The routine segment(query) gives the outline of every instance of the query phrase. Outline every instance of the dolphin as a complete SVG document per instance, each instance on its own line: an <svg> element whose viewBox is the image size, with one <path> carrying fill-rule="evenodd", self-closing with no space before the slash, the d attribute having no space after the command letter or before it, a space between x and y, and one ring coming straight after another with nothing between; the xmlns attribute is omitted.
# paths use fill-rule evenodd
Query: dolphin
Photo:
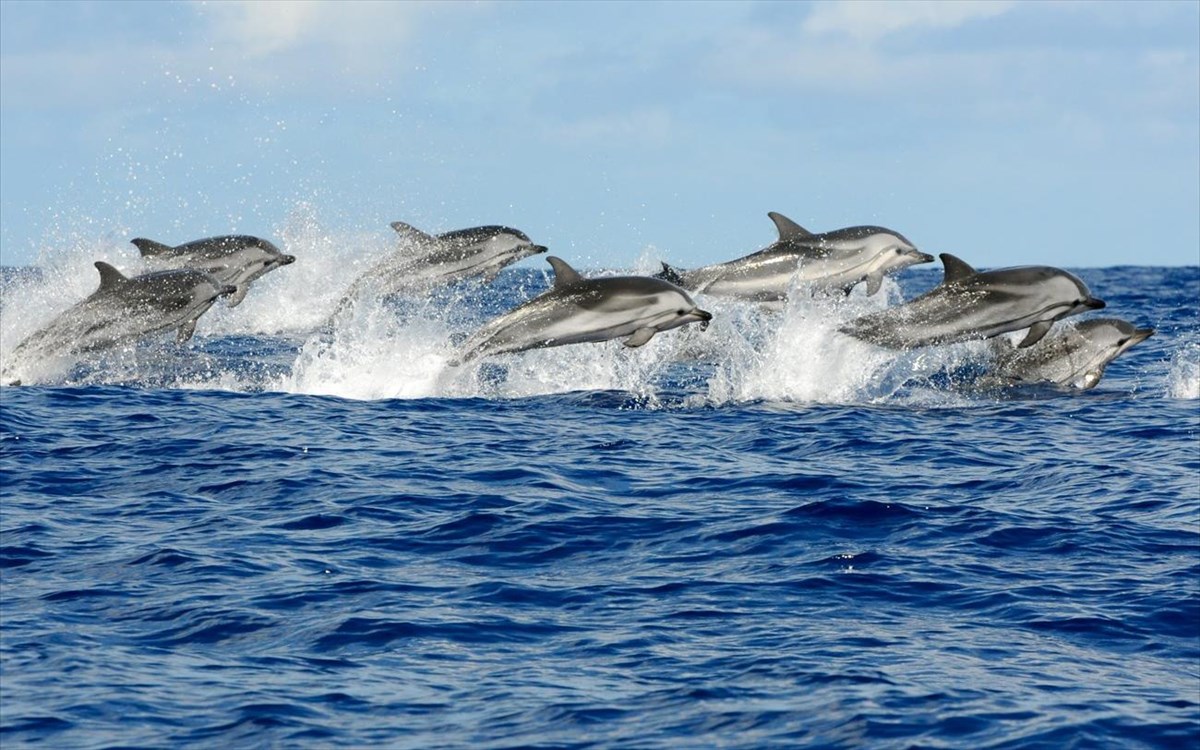
<svg viewBox="0 0 1200 750"><path fill-rule="evenodd" d="M1138 328L1124 320L1113 318L1095 318L1082 321L1059 332L1031 348L1021 349L1004 340L996 347L999 351L989 373L989 381L1003 383L1047 383L1086 390L1095 387L1103 376L1106 367L1118 356L1155 333L1154 328Z"/></svg>
<svg viewBox="0 0 1200 750"><path fill-rule="evenodd" d="M175 269L127 277L108 263L99 261L94 264L100 275L100 286L94 293L57 316L46 325L29 336L13 349L11 361L19 362L54 356L75 355L101 350L168 329L178 328L177 341L182 344L192 337L199 317L213 305L217 298L235 293L235 286L220 281L209 273L194 269Z"/></svg>
<svg viewBox="0 0 1200 750"><path fill-rule="evenodd" d="M860 317L840 328L842 332L868 342L892 349L901 349L993 337L1004 333L1029 328L1018 348L1029 347L1045 336L1055 321L1089 310L1102 309L1106 303L1092 296L1087 286L1077 277L1061 269L1043 266L1016 267L980 272L955 256L943 252L944 276L942 283L927 293L904 304Z"/></svg>
<svg viewBox="0 0 1200 750"><path fill-rule="evenodd" d="M456 230L433 236L402 222L394 222L390 225L401 236L402 248L384 258L355 281L344 296L342 303L354 297L365 287L372 286L378 296L417 292L471 278L482 278L487 282L493 280L503 268L526 257L548 251L545 246L534 244L525 233L508 227L493 225Z"/></svg>
<svg viewBox="0 0 1200 750"><path fill-rule="evenodd" d="M228 299L228 307L237 307L245 297L250 283L276 268L293 263L296 256L284 254L270 241L248 235L226 235L197 240L173 247L144 238L136 238L131 241L156 270L192 268L209 272L223 283L235 286L236 290Z"/></svg>
<svg viewBox="0 0 1200 750"><path fill-rule="evenodd" d="M916 264L932 262L934 257L917 250L911 242L897 232L878 226L855 226L822 233L812 233L778 212L768 212L780 235L778 240L760 251L736 260L687 271L678 271L663 262L663 271L657 276L693 292L766 303L785 301L789 286L794 280L817 289L837 289L848 293L858 282L867 281L867 295L873 295L879 290L884 275Z"/></svg>
<svg viewBox="0 0 1200 750"><path fill-rule="evenodd" d="M463 344L456 359L450 362L453 367L484 356L540 348L624 338L626 347L638 347L647 343L656 333L695 322L705 325L713 316L698 307L685 291L673 284L656 278L633 276L586 279L559 257L549 256L547 260L556 274L552 289L524 303L486 324Z"/></svg>

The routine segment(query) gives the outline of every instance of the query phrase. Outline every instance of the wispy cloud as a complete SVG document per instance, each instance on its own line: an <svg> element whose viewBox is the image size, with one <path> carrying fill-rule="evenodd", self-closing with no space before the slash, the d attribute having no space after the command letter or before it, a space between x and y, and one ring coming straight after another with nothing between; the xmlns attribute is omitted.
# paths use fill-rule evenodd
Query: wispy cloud
<svg viewBox="0 0 1200 750"><path fill-rule="evenodd" d="M991 18L1003 14L1015 7L1016 3L1006 0L908 0L904 2L893 0L857 0L853 2L823 2L816 4L802 26L803 32L810 35L839 35L870 43L895 33L927 29L951 29L972 21Z"/></svg>
<svg viewBox="0 0 1200 750"><path fill-rule="evenodd" d="M412 2L332 2L317 0L275 0L271 3L248 0L224 0L206 3L202 0L192 6L201 19L207 23L206 36L213 46L260 63L299 52L318 53L324 55L311 61L332 70L364 73L395 64L422 20L432 14L459 7L455 4Z"/></svg>
<svg viewBox="0 0 1200 750"><path fill-rule="evenodd" d="M669 141L674 129L671 114L660 107L619 113L580 117L556 126L552 125L547 127L550 135L560 141L569 143L602 141L612 143L660 145Z"/></svg>

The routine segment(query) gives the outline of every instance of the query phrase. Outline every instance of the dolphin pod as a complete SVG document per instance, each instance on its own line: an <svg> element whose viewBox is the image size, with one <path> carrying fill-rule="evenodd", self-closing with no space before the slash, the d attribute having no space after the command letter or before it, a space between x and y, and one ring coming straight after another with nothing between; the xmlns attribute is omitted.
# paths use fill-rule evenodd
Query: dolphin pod
<svg viewBox="0 0 1200 750"><path fill-rule="evenodd" d="M690 270L678 270L665 263L656 275L585 278L560 257L547 257L555 275L552 288L485 323L456 350L447 364L456 369L485 357L542 348L620 339L630 349L644 345L658 333L698 322L703 331L714 316L697 305L691 294L730 299L777 309L796 291L848 293L863 281L867 297L878 293L885 275L934 260L899 233L880 226L855 226L814 234L780 213L769 212L780 238L766 247L742 258ZM1040 344L1058 320L1105 307L1079 278L1059 268L1035 266L979 271L954 255L943 253L944 278L938 286L913 300L852 320L837 330L872 345L895 350L942 345L1027 331L1018 345L999 338L991 350L993 362L986 381L991 384L1042 383L1084 389L1096 386L1110 361L1155 332L1118 319L1094 319L1066 327ZM265 239L247 235L226 235L171 246L143 238L131 240L154 271L129 278L105 262L95 263L102 279L98 290L19 343L6 364L5 379L14 383L8 364L38 357L81 355L177 328L179 344L190 340L200 316L222 295L233 308L244 299L253 280L296 260ZM329 322L352 301L418 294L465 280L491 281L508 265L548 250L521 231L496 224L431 235L403 222L391 223L402 245L351 283Z"/></svg>

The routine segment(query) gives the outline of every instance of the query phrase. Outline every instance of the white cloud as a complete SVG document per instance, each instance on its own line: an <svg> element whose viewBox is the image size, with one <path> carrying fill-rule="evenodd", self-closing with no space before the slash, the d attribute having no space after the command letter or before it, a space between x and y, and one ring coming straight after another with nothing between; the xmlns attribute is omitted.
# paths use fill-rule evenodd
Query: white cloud
<svg viewBox="0 0 1200 750"><path fill-rule="evenodd" d="M805 33L818 35L825 34L845 35L868 44L898 32L925 29L944 29L957 27L974 20L991 18L1003 14L1015 6L1015 2L1004 0L909 0L902 2L895 0L854 0L842 2L823 2L815 6L801 28Z"/></svg>
<svg viewBox="0 0 1200 750"><path fill-rule="evenodd" d="M375 78L386 80L414 67L414 48L422 30L439 31L438 24L452 14L469 13L482 6L476 4L423 2L368 2L356 0L276 0L270 3L253 0L222 0L218 2L195 2L193 7L206 23L204 38L209 48L242 83L267 86L295 84L308 87L334 84L340 91L353 87L346 85Z"/></svg>
<svg viewBox="0 0 1200 750"><path fill-rule="evenodd" d="M210 21L213 33L221 42L235 45L243 49L251 56L264 56L287 49L330 30L329 22L341 25L340 14L332 13L330 5L300 0L277 0L273 2L256 2L244 0L224 0L220 2L198 2L198 11ZM354 6L348 4L346 15L354 16Z"/></svg>

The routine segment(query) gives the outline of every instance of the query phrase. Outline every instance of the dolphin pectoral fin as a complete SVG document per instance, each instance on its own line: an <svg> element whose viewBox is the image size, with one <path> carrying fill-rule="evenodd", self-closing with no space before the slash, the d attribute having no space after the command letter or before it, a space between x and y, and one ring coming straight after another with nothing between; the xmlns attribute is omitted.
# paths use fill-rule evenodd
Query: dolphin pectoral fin
<svg viewBox="0 0 1200 750"><path fill-rule="evenodd" d="M232 308L238 306L244 299L248 291L248 284L243 283L237 286L236 290L228 298L228 307Z"/></svg>
<svg viewBox="0 0 1200 750"><path fill-rule="evenodd" d="M183 344L190 340L194 334L196 327L197 319L193 319L186 322L179 328L176 340L178 344Z"/></svg>
<svg viewBox="0 0 1200 750"><path fill-rule="evenodd" d="M1052 326L1052 322L1046 321L1040 321L1033 324L1029 329L1028 333L1017 346L1020 348L1026 348L1033 345L1044 337L1048 333Z"/></svg>
<svg viewBox="0 0 1200 750"><path fill-rule="evenodd" d="M651 340L658 330L650 327L644 327L638 329L627 339L623 342L626 347L633 348L642 346Z"/></svg>
<svg viewBox="0 0 1200 750"><path fill-rule="evenodd" d="M171 252L174 248L168 245L144 238L136 238L131 240L131 243L135 245L143 257L148 257L162 255Z"/></svg>
<svg viewBox="0 0 1200 750"><path fill-rule="evenodd" d="M874 272L867 275L866 279L867 283L867 296L873 296L880 290L883 278L882 273Z"/></svg>

